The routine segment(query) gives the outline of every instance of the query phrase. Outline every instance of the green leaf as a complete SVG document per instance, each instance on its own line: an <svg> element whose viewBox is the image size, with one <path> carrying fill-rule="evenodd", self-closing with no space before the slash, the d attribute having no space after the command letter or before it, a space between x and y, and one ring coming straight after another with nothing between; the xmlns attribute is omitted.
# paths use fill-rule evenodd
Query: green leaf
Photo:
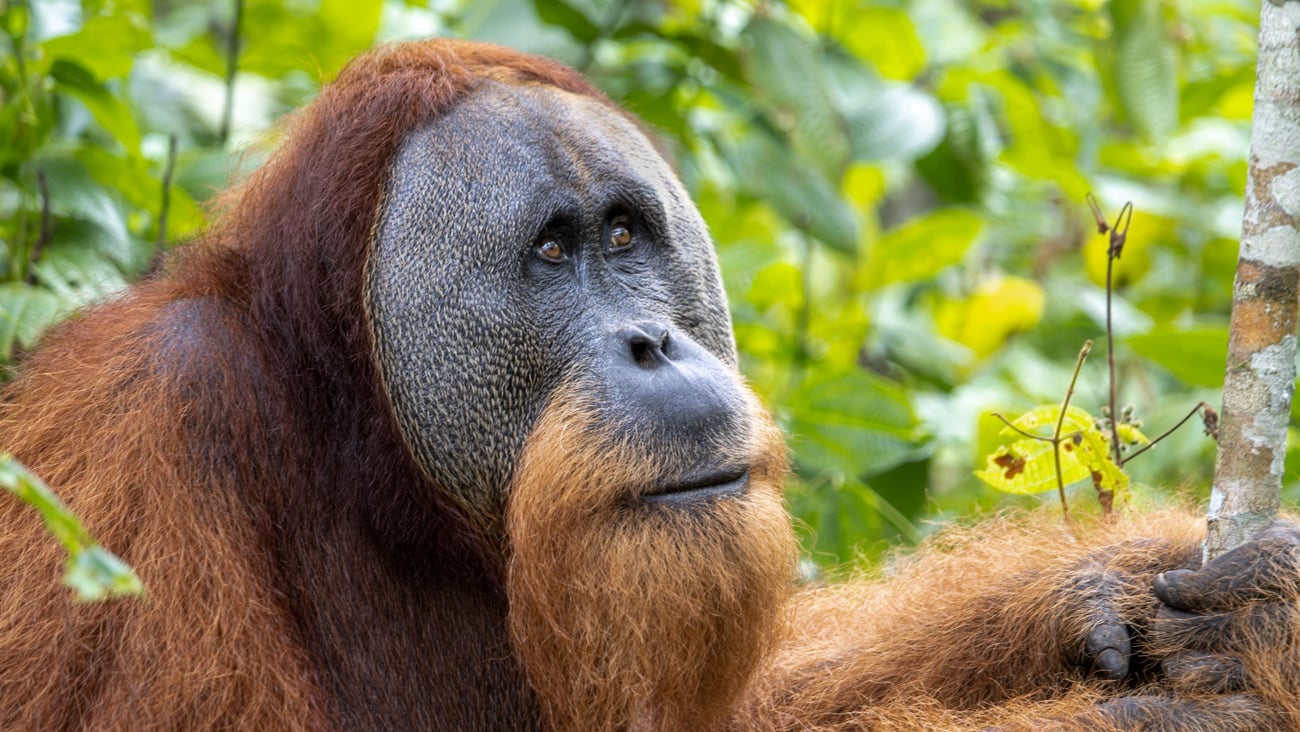
<svg viewBox="0 0 1300 732"><path fill-rule="evenodd" d="M946 126L942 106L930 95L903 84L884 84L876 85L858 82L857 88L839 96L839 107L845 118L854 158L862 161L909 160L929 154L942 141Z"/></svg>
<svg viewBox="0 0 1300 732"><path fill-rule="evenodd" d="M565 0L535 0L534 7L540 20L547 24L563 28L577 40L586 43L591 43L600 37L600 27L589 19L584 13Z"/></svg>
<svg viewBox="0 0 1300 732"><path fill-rule="evenodd" d="M373 43L380 24L383 0L321 0L320 9L316 16L323 26L323 35L331 40L327 49L318 51L320 70L325 78L332 78L352 58Z"/></svg>
<svg viewBox="0 0 1300 732"><path fill-rule="evenodd" d="M1042 492L1088 478L1100 489L1113 491L1116 498L1123 499L1127 493L1129 478L1113 460L1110 452L1108 436L1098 428L1096 420L1086 411L1074 406L1068 407L1062 421L1060 405L1042 405L1024 413L1001 431L1002 435L1037 434L1047 437L1054 433L1059 419L1061 423L1059 455L1062 476L1058 483L1056 472L1056 455L1051 441L1025 438L1000 447L986 458L986 468L975 472L976 476L998 490L1015 494L1029 494Z"/></svg>
<svg viewBox="0 0 1300 732"><path fill-rule="evenodd" d="M1228 339L1227 327L1209 326L1199 326L1193 328L1181 329L1163 327L1146 334L1130 336L1124 342L1138 354L1167 370L1188 386L1221 387L1225 374Z"/></svg>
<svg viewBox="0 0 1300 732"><path fill-rule="evenodd" d="M142 595L144 591L142 583L127 564L98 545L85 529L80 519L65 506L48 486L10 455L0 453L0 485L34 508L41 516L49 533L63 545L68 554L64 583L75 591L79 600L95 600L126 595Z"/></svg>
<svg viewBox="0 0 1300 732"><path fill-rule="evenodd" d="M1023 432L1034 433L1046 437L1050 437L1056 426L1061 414L1060 406L1055 404L1037 406L1026 412L1011 422L1012 426L1004 427L1000 433L1007 436L1017 434L1016 428ZM1065 418L1061 423L1062 434L1093 429L1095 421L1087 411L1075 406L1071 406L1066 409ZM1045 432L1037 432L1042 427L1051 428Z"/></svg>
<svg viewBox="0 0 1300 732"><path fill-rule="evenodd" d="M1022 439L1001 447L986 458L986 467L974 474L991 486L1003 492L1021 495L1041 493L1057 489L1058 485L1052 445L1049 441ZM1091 473L1072 454L1061 451L1062 482L1066 485L1088 478Z"/></svg>
<svg viewBox="0 0 1300 732"><path fill-rule="evenodd" d="M61 227L60 234L32 266L40 282L56 294L70 310L92 302L101 301L125 288L128 283L117 266L102 253L92 238L82 236L72 239L63 239L62 236L74 236L79 232L69 231L67 227ZM95 231L93 224L84 224L83 232Z"/></svg>
<svg viewBox="0 0 1300 732"><path fill-rule="evenodd" d="M70 554L65 567L64 584L73 589L80 601L92 601L115 597L143 595L144 591L143 585L131 567L119 558L98 545L92 545Z"/></svg>
<svg viewBox="0 0 1300 732"><path fill-rule="evenodd" d="M86 107L99 125L132 154L139 155L141 138L135 119L127 105L105 87L82 65L61 59L53 64L50 73L56 84L56 89L73 97Z"/></svg>
<svg viewBox="0 0 1300 732"><path fill-rule="evenodd" d="M885 78L904 80L914 79L925 68L926 54L915 27L906 11L898 8L849 4L840 4L844 16L836 28L844 28L835 35L857 56L870 61L873 67Z"/></svg>
<svg viewBox="0 0 1300 732"><path fill-rule="evenodd" d="M1176 49L1165 20L1161 17L1160 4L1157 0L1140 0L1139 7L1117 6L1112 12L1116 26L1116 46L1113 73L1119 101L1129 119L1143 136L1152 140L1163 139L1176 129L1178 121L1179 97Z"/></svg>
<svg viewBox="0 0 1300 732"><path fill-rule="evenodd" d="M786 26L771 19L759 16L752 20L744 33L752 46L744 58L748 81L756 90L770 117L777 127L789 135L800 155L810 161L826 180L837 184L851 155L845 124L832 105L823 59L816 49L814 40L805 38Z"/></svg>
<svg viewBox="0 0 1300 732"><path fill-rule="evenodd" d="M915 282L930 279L945 269L960 262L980 234L984 223L973 211L957 208L945 208L924 215L888 232L871 246L865 271L868 287L877 288L896 282Z"/></svg>
<svg viewBox="0 0 1300 732"><path fill-rule="evenodd" d="M729 155L742 180L761 198L767 199L773 208L797 228L805 231L828 246L846 252L856 252L858 244L858 224L853 212L826 178L788 150L783 148L770 136L759 130L749 135L741 147Z"/></svg>
<svg viewBox="0 0 1300 732"><path fill-rule="evenodd" d="M887 470L916 457L925 447L918 447L921 437L918 422L905 392L898 386L864 371L854 371L842 375L808 380L792 394L787 404L790 416L788 427L795 444L799 462L815 470L829 469L851 476L864 478Z"/></svg>
<svg viewBox="0 0 1300 732"><path fill-rule="evenodd" d="M57 295L44 288L31 285L24 282L8 282L0 284L0 353L6 361L13 358L15 345L27 350L34 346L46 329L62 318L68 312Z"/></svg>
<svg viewBox="0 0 1300 732"><path fill-rule="evenodd" d="M149 47L151 38L144 26L144 20L133 13L118 11L95 16L88 19L78 32L45 41L42 45L45 54L57 65L62 62L93 70L92 78L100 81L125 77L130 71L137 53Z"/></svg>

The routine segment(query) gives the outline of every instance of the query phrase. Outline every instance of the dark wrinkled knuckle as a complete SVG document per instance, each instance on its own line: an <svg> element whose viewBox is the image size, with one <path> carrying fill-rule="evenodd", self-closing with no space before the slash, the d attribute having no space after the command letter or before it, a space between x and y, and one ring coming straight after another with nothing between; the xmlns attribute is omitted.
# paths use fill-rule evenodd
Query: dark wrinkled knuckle
<svg viewBox="0 0 1300 732"><path fill-rule="evenodd" d="M1120 647L1120 644L1128 644L1129 634L1126 625L1115 623L1107 623L1095 627L1088 635L1088 642L1090 646L1098 649L1109 647Z"/></svg>
<svg viewBox="0 0 1300 732"><path fill-rule="evenodd" d="M1247 686L1248 674L1242 660L1232 655L1197 652L1188 652L1164 658L1161 663L1161 670L1176 687L1192 692L1222 694L1242 691Z"/></svg>

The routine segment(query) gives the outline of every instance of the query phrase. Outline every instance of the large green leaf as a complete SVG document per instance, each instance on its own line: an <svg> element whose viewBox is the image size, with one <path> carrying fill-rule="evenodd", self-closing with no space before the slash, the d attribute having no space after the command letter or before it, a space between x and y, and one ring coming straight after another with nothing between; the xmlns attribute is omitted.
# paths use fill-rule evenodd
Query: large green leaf
<svg viewBox="0 0 1300 732"><path fill-rule="evenodd" d="M103 128L132 154L139 154L141 137L132 112L122 99L112 93L85 68L78 64L61 58L52 65L50 73L56 84L56 88L81 102Z"/></svg>
<svg viewBox="0 0 1300 732"><path fill-rule="evenodd" d="M539 18L545 23L563 28L577 40L586 43L591 43L600 36L600 27L586 16L584 12L565 0L535 0L534 7Z"/></svg>
<svg viewBox="0 0 1300 732"><path fill-rule="evenodd" d="M1136 353L1166 369L1186 384L1192 386L1221 387L1224 379L1228 339L1227 327L1199 326L1194 328L1180 329L1170 327L1157 329L1149 333L1127 337L1125 341Z"/></svg>
<svg viewBox="0 0 1300 732"><path fill-rule="evenodd" d="M70 242L97 252L127 271L139 271L153 252L140 250L138 243L129 232L123 207L109 189L95 179L80 161L65 156L56 151L51 151L51 156L39 159L39 164L47 175L53 211L68 220L61 221L55 228L55 242Z"/></svg>
<svg viewBox="0 0 1300 732"><path fill-rule="evenodd" d="M118 11L90 17L77 32L47 40L42 45L45 56L57 63L63 61L92 71L94 79L102 81L124 77L130 72L136 55L150 45L151 40L143 18L134 13Z"/></svg>
<svg viewBox="0 0 1300 732"><path fill-rule="evenodd" d="M858 225L853 212L826 178L807 165L793 152L784 148L769 135L760 130L749 134L742 145L732 151L730 158L740 174L745 185L761 197L767 199L774 208L797 228L804 230L820 241L834 248L848 252L856 251L858 244Z"/></svg>
<svg viewBox="0 0 1300 732"><path fill-rule="evenodd" d="M60 233L32 266L39 282L55 293L67 307L73 308L103 300L126 287L128 282L116 265L106 257L94 238L95 228L89 222L80 222L79 227L61 227Z"/></svg>
<svg viewBox="0 0 1300 732"><path fill-rule="evenodd" d="M906 394L899 386L864 371L854 371L842 375L807 379L788 399L789 427L800 464L815 470L831 470L850 476L864 478L887 470L916 457L922 449L917 447L922 438L917 420Z"/></svg>
<svg viewBox="0 0 1300 732"><path fill-rule="evenodd" d="M1177 127L1179 102L1177 50L1161 11L1159 0L1128 0L1112 4L1112 15L1116 25L1115 57L1112 71L1120 103L1129 119L1141 134L1149 139L1163 139Z"/></svg>
<svg viewBox="0 0 1300 732"><path fill-rule="evenodd" d="M846 119L848 132L855 159L866 161L895 160L909 160L931 153L943 138L946 126L942 108L932 96L907 85L894 83L873 84L860 82L856 88L840 96L840 108Z"/></svg>
<svg viewBox="0 0 1300 732"><path fill-rule="evenodd" d="M67 310L57 295L45 288L20 282L0 283L0 353L6 361L11 360L15 354L15 346L27 350L34 346L46 329L55 323L66 314Z"/></svg>
<svg viewBox="0 0 1300 732"><path fill-rule="evenodd" d="M789 134L797 150L828 180L837 184L850 158L851 151L844 123L832 104L822 60L814 40L803 37L788 27L767 17L758 16L747 27L745 35L750 43L749 52L744 57L748 81L759 93L759 98L775 125Z"/></svg>
<svg viewBox="0 0 1300 732"><path fill-rule="evenodd" d="M330 79L351 58L372 45L378 28L382 7L382 0L321 0L319 11L307 5L272 3L250 3L246 5L241 23L242 45L238 68L275 79L306 70L313 79Z"/></svg>
<svg viewBox="0 0 1300 732"><path fill-rule="evenodd" d="M958 208L943 208L922 216L886 233L871 248L864 271L867 285L877 287L896 282L915 282L930 279L943 270L961 261L982 230L983 220L972 211Z"/></svg>

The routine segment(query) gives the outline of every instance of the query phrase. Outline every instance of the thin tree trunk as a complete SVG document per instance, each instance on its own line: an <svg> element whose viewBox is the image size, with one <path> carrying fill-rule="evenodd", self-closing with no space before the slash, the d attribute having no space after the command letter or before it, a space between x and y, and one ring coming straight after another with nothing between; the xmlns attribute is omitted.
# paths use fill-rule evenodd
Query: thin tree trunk
<svg viewBox="0 0 1300 732"><path fill-rule="evenodd" d="M1206 560L1250 540L1272 521L1279 507L1290 408L1295 380L1297 298L1300 275L1300 0L1263 0L1253 124L1241 245L1235 284L1218 455L1208 518Z"/></svg>

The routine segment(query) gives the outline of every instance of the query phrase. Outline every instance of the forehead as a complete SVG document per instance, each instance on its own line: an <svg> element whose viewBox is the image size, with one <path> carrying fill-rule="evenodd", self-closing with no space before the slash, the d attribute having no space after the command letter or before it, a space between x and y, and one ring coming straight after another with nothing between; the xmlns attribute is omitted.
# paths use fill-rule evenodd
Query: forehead
<svg viewBox="0 0 1300 732"><path fill-rule="evenodd" d="M519 216L514 223L521 226L548 213L568 209L593 212L622 202L673 208L689 202L675 175L644 134L629 119L600 101L547 86L521 86L488 81L436 120L411 135L398 152L389 186L390 200L416 195L443 211L425 213L465 216L469 206L480 212Z"/></svg>

